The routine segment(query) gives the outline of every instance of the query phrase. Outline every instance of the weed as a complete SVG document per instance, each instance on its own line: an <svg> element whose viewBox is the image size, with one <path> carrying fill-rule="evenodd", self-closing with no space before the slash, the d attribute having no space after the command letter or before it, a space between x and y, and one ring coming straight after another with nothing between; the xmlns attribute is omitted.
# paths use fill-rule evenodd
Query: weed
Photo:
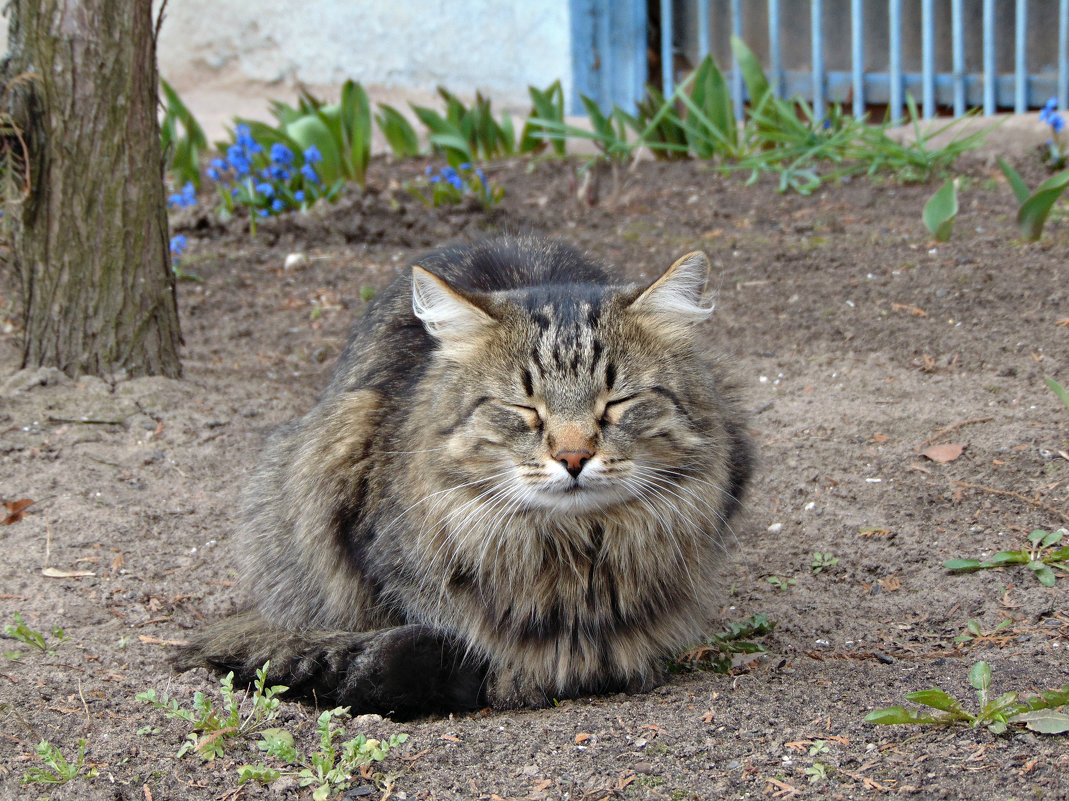
<svg viewBox="0 0 1069 801"><path fill-rule="evenodd" d="M1016 551L1002 551L993 555L989 561L982 561L974 559L952 559L944 563L944 567L953 572L970 572L1016 564L1026 564L1043 586L1054 587L1057 576L1053 569L1069 574L1069 544L1055 548L1069 533L1065 528L1056 531L1034 530L1026 537L1029 544Z"/></svg>
<svg viewBox="0 0 1069 801"><path fill-rule="evenodd" d="M878 724L970 725L974 727L983 726L997 734L1005 733L1009 725L1021 724L1034 731L1050 734L1069 732L1069 714L1059 708L1069 704L1069 683L1058 690L1043 691L1038 695L1021 698L1018 692L1005 693L995 698L989 697L992 674L988 663L980 661L969 671L969 681L976 691L980 708L978 713L974 714L966 710L962 702L937 687L927 690L905 694L905 698L936 711L912 710L898 705L872 711L864 720Z"/></svg>
<svg viewBox="0 0 1069 801"><path fill-rule="evenodd" d="M679 668L709 670L713 672L726 673L734 666L736 656L766 652L766 648L760 644L748 641L748 638L763 636L772 632L775 626L764 614L757 614L746 620L728 623L723 631L707 638L705 643L694 648L679 657L676 663Z"/></svg>
<svg viewBox="0 0 1069 801"><path fill-rule="evenodd" d="M57 747L51 744L46 740L42 740L35 748L36 757L43 762L46 767L32 767L26 771L22 780L22 784L62 784L73 779L81 773L85 763L85 756L86 742L83 738L78 743L78 754L76 760L72 763L65 758ZM85 773L86 778L94 778L97 774L97 768L90 767Z"/></svg>
<svg viewBox="0 0 1069 801"><path fill-rule="evenodd" d="M1042 182L1034 191L1029 189L1018 172L999 156L997 160L1013 191L1019 205L1016 221L1022 236L1029 241L1036 241L1041 237L1043 228L1056 202L1069 186L1069 171L1059 172Z"/></svg>
<svg viewBox="0 0 1069 801"><path fill-rule="evenodd" d="M942 242L949 240L952 234L954 222L958 212L957 191L960 179L954 178L946 181L939 190L935 192L925 205L921 216L925 225L936 240Z"/></svg>
<svg viewBox="0 0 1069 801"><path fill-rule="evenodd" d="M512 156L516 149L516 136L511 118L506 112L499 121L494 119L490 101L477 91L474 104L469 108L455 95L440 86L437 91L446 104L445 116L430 108L412 105L412 110L430 132L429 140L435 151L445 155L449 164L455 167L462 163L469 163L479 158L487 159Z"/></svg>
<svg viewBox="0 0 1069 801"><path fill-rule="evenodd" d="M349 786L356 773L371 779L367 766L384 760L389 751L407 740L408 734L392 735L388 741L367 738L363 734L340 743L335 742L340 730L333 723L334 719L348 716L347 707L323 711L317 720L318 750L306 755L297 750L292 734L282 729L268 729L263 731L257 747L270 759L284 763L284 768L269 767L262 762L255 765L243 765L239 767L239 784L252 780L267 783L284 776L295 778L301 787L311 787L313 801L321 801ZM392 784L392 777L379 775L379 780Z"/></svg>
<svg viewBox="0 0 1069 801"><path fill-rule="evenodd" d="M829 553L814 552L812 556L811 567L813 573L818 573L839 563L839 558Z"/></svg>
<svg viewBox="0 0 1069 801"><path fill-rule="evenodd" d="M397 159L410 158L419 155L419 138L413 127L401 112L386 104L379 103L379 112L375 118L392 151L393 156Z"/></svg>
<svg viewBox="0 0 1069 801"><path fill-rule="evenodd" d="M767 577L768 582L777 590L785 590L795 585L796 584L796 580L792 578L786 578L772 575Z"/></svg>
<svg viewBox="0 0 1069 801"><path fill-rule="evenodd" d="M997 637L1001 631L1012 625L1012 620L1003 620L992 630L985 632L983 631L979 622L975 620L970 620L966 625L966 629L962 634L955 637L954 642L961 644L967 643L974 645L984 641L996 641Z"/></svg>
<svg viewBox="0 0 1069 801"><path fill-rule="evenodd" d="M1044 379L1049 387L1061 401L1068 411L1069 409L1069 391L1061 384L1051 377L1047 376Z"/></svg>
<svg viewBox="0 0 1069 801"><path fill-rule="evenodd" d="M814 761L812 765L805 768L804 772L808 777L810 783L813 784L826 780L828 775L829 766L819 761Z"/></svg>
<svg viewBox="0 0 1069 801"><path fill-rule="evenodd" d="M192 751L208 761L223 755L225 742L230 739L246 736L261 729L278 717L280 702L279 696L289 688L280 685L265 687L268 662L257 673L251 699L251 709L243 717L241 709L245 694L239 697L233 690L233 671L220 681L221 709L216 709L211 700L201 692L195 692L191 710L183 709L176 700L165 695L158 698L154 688L135 695L136 700L148 703L164 711L169 718L182 720L192 724L192 730L176 756L180 757Z"/></svg>
<svg viewBox="0 0 1069 801"><path fill-rule="evenodd" d="M49 643L44 634L33 629L26 625L20 613L16 612L13 616L13 624L5 625L3 631L6 636L30 646L40 652L51 654L55 654L55 648L69 639L60 626L54 626L51 631L51 636L54 642ZM10 660L22 655L17 652L9 652L5 654Z"/></svg>

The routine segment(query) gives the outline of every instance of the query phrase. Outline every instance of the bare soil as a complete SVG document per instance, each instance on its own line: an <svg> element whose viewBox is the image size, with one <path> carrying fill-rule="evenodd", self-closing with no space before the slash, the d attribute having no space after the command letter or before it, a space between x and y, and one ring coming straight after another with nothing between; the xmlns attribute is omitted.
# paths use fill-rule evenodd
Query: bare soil
<svg viewBox="0 0 1069 801"><path fill-rule="evenodd" d="M575 164L556 161L500 163L489 170L507 192L499 209L426 209L399 188L424 165L375 163L367 192L307 215L269 221L251 237L240 220L220 225L203 206L173 221L191 241L180 268L204 280L180 283L185 379L69 379L50 370L18 371L17 325L0 336L0 500L33 499L22 518L0 528L0 618L8 625L16 612L41 633L60 625L70 639L46 653L4 638L0 663L0 798L113 799L235 799L311 797L291 781L238 786L236 765L258 760L253 742L237 742L213 763L175 755L189 729L133 698L150 687L189 703L194 692L218 689L218 679L203 671L172 675L168 652L191 628L241 606L232 541L237 494L270 428L310 408L368 288L380 288L420 250L497 231L533 229L572 241L636 280L652 276L688 250L705 248L716 266L718 310L701 334L708 346L734 355L747 382L761 464L747 501L720 622L765 614L777 627L761 641L770 651L724 674L682 671L648 695L586 698L535 711L482 713L403 724L372 718L348 723L349 733L411 735L378 769L393 775L392 797L415 799L713 799L751 797L1069 799L1069 754L1064 737L957 727L876 726L863 722L867 712L935 684L973 704L967 673L979 659L991 663L996 691L1035 691L1069 684L1069 577L1046 589L1022 566L966 575L950 574L941 563L1021 546L1029 531L1069 523L1069 413L1043 383L1045 374L1069 384L1069 227L1060 213L1036 245L1017 239L1013 195L988 159L972 155L958 162L964 181L955 237L942 245L930 241L919 214L934 187L855 180L805 197L777 194L770 180L750 187L694 163L644 163L617 176L600 172L595 205L576 200ZM73 758L80 738L97 775L56 786L19 784L43 738ZM286 702L282 720L305 750L313 748L315 708ZM965 446L960 456L942 464L920 455L931 444ZM971 619L996 634L955 644ZM1017 161L1031 184L1043 177L1034 158ZM385 795L362 778L348 797ZM815 573L815 552L834 555L838 562Z"/></svg>

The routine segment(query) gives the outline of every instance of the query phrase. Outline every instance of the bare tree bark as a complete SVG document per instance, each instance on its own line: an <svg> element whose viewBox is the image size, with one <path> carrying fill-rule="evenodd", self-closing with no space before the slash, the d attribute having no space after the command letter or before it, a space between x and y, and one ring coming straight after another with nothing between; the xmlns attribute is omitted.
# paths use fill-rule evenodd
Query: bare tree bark
<svg viewBox="0 0 1069 801"><path fill-rule="evenodd" d="M10 5L9 55L5 80L30 72L34 78L10 84L9 109L30 150L30 196L11 211L12 259L22 292L24 336L23 367L54 365L70 375L111 373L181 375L178 348L180 341L174 275L171 269L158 118L155 41L150 0L14 0Z"/></svg>

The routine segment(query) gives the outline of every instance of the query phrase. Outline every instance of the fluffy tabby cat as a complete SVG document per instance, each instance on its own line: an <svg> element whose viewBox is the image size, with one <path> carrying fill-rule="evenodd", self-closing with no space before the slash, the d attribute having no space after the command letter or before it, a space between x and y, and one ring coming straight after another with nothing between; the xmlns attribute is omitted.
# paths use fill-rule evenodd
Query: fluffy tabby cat
<svg viewBox="0 0 1069 801"><path fill-rule="evenodd" d="M206 663L235 671L246 682L270 659L270 679L318 699L400 717L482 707L538 706L578 694L651 688L660 680L662 660L699 638L716 609L715 575L733 536L728 524L750 473L751 457L738 393L719 359L708 359L694 341L693 328L712 312L702 299L709 263L702 252L685 255L648 287L614 284L597 265L563 243L533 238L504 238L431 252L378 296L355 328L326 390L312 411L277 432L251 485L241 546L253 608L201 631L177 659L180 669Z"/></svg>

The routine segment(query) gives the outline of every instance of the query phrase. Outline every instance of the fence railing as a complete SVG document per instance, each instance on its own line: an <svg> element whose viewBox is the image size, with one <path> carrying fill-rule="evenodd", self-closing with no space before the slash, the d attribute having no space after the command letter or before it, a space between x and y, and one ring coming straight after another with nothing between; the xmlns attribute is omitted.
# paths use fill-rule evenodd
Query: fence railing
<svg viewBox="0 0 1069 801"><path fill-rule="evenodd" d="M925 118L947 110L958 116L977 106L988 116L1000 110L1027 111L1056 96L1062 109L1069 107L1069 0L748 0L580 0L572 0L575 89L607 105L632 106L646 81L658 82L667 96L681 75L711 53L731 82L739 118L746 93L740 73L730 56L729 36L740 36L763 60L770 83L780 97L800 95L819 108L831 101L846 103L858 117L873 106L886 106L891 119L901 119L907 92L916 99ZM647 28L659 32L659 74L649 74L646 42ZM593 51L584 51L584 44L594 39Z"/></svg>

